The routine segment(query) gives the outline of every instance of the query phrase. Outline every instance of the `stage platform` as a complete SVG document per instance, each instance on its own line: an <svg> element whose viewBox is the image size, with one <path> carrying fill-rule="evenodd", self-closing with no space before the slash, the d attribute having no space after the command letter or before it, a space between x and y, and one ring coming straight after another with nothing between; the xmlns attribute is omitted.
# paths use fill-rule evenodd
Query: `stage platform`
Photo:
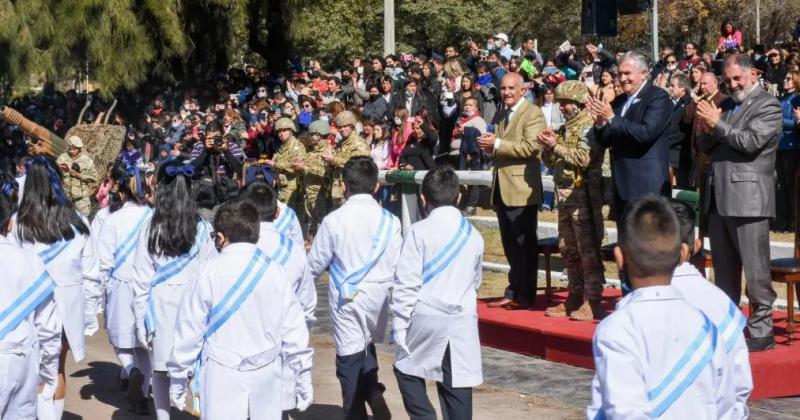
<svg viewBox="0 0 800 420"><path fill-rule="evenodd" d="M552 318L544 316L545 302L544 296L539 296L539 303L535 309L512 311L501 309L489 309L486 304L493 299L483 299L478 301L478 310L480 337L483 345L579 367L593 369L592 349L592 336L599 321L589 322L572 321L567 318ZM754 383L754 389L751 399L758 399L793 396L800 396L800 380L795 379L800 370L800 339L790 346L786 344L785 331L786 313L776 311L774 315L775 319L776 349L770 351L751 354L751 366ZM604 292L603 305L611 310L620 295L620 291L607 289ZM554 304L565 300L566 293L558 293L554 295Z"/></svg>

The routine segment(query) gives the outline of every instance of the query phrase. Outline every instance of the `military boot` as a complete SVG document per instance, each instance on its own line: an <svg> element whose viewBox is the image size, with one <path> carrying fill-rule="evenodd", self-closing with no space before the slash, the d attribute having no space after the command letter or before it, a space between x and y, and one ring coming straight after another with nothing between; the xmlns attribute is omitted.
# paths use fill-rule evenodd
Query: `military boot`
<svg viewBox="0 0 800 420"><path fill-rule="evenodd" d="M551 317L565 317L570 315L574 311L580 307L583 302L583 296L575 294L570 294L565 302L549 308L545 309L545 315Z"/></svg>

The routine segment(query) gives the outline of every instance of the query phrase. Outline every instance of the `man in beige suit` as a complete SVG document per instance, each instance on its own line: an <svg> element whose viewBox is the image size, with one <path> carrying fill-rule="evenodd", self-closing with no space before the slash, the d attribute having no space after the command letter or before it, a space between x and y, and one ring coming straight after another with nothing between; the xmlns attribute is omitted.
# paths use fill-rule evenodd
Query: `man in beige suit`
<svg viewBox="0 0 800 420"><path fill-rule="evenodd" d="M542 192L539 156L540 146L537 140L538 134L546 128L545 118L540 108L523 99L523 80L519 74L509 73L502 78L500 92L505 107L495 115L495 133L488 133L479 138L479 146L488 153L493 153L495 158L492 202L497 214L503 247L510 266L509 283L503 299L493 302L489 306L510 309L524 309L533 305L536 297L536 282L538 274L537 228L538 208L542 201Z"/></svg>

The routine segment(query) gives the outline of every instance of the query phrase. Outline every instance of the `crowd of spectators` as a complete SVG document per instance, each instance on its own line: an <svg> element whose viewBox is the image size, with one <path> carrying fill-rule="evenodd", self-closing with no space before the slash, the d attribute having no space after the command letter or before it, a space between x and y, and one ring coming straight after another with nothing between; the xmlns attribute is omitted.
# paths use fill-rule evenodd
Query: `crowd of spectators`
<svg viewBox="0 0 800 420"><path fill-rule="evenodd" d="M452 45L439 52L354 58L348 65L334 68L315 60L294 64L282 74L273 74L251 64L191 85L149 86L134 93L116 95L119 103L110 117L103 114L111 104L95 98L84 112L87 94L70 90L63 93L48 85L39 93L15 99L9 105L61 137L71 125L101 122L126 126L127 134L119 159L130 164L152 166L168 158L195 162L200 176L211 178L222 196L237 189L247 160L268 162L281 145L274 126L279 117L291 118L302 141L312 121L328 121L331 130L327 140L334 146L343 138L335 124L337 114L347 109L359 116L357 130L372 149L372 157L381 169L428 169L446 163L460 170L490 169L493 158L479 149L476 138L491 130L500 105L499 82L506 73L518 72L525 81L524 97L542 107L549 127L557 130L565 123L553 95L555 87L567 80L580 80L588 86L593 97L609 104L622 90L617 74L617 60L624 52L604 49L602 45L573 46L567 41L554 51L538 51L535 37L520 37L516 49L506 33L497 33L481 44L470 39L463 47ZM697 125L693 121L696 101L714 96L722 85L719 80L722 60L731 54L747 54L755 61L761 85L782 100L785 124L777 162L778 215L772 228L787 231L793 226L794 181L800 145L800 97L796 91L800 80L800 46L797 42L771 46L747 45L745 36L730 22L723 23L715 50L711 51L694 42L663 49L651 66L651 83L668 91L676 107L670 123L672 184L679 189L696 189L702 158L692 147ZM0 171L14 172L14 159L26 153L25 136L15 125L0 121ZM479 189L470 189L461 205L466 213L474 213L479 201ZM603 175L611 176L607 156ZM383 200L387 200L391 191L382 191ZM554 207L551 196L544 206Z"/></svg>

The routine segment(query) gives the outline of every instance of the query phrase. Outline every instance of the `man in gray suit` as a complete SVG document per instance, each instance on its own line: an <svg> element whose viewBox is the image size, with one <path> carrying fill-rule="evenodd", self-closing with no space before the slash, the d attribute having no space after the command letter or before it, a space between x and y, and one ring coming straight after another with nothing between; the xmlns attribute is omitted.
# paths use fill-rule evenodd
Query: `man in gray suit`
<svg viewBox="0 0 800 420"><path fill-rule="evenodd" d="M703 127L696 141L700 150L710 155L712 166L708 174L708 186L703 198L703 210L709 215L709 236L714 266L716 284L738 305L741 295L741 273L744 268L748 296L752 310L748 323L750 338L748 345L749 351L761 351L774 348L772 307L776 294L772 286L770 271L769 219L775 216L774 170L777 144L782 127L782 116L779 101L759 86L751 60L745 54L726 58L723 70L724 79L734 103L734 108L724 112L710 101L701 101L697 106L697 115Z"/></svg>

